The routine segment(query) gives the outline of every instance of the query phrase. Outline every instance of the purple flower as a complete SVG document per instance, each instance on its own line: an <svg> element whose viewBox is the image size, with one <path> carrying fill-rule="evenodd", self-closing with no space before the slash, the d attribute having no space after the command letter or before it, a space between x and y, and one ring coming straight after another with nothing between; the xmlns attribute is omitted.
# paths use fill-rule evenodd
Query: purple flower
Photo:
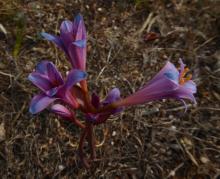
<svg viewBox="0 0 220 179"><path fill-rule="evenodd" d="M115 102L116 107L117 106L128 106L142 104L155 100L165 99L170 98L172 98L180 100L184 102L184 98L190 100L195 103L196 103L196 101L193 94L196 93L196 84L191 80L191 76L185 77L186 73L188 72L188 68L185 68L185 66L182 61L181 59L180 62L181 66L179 71L171 62L170 64L169 60L167 63L159 73L151 80L139 90L133 94L119 101Z"/></svg>
<svg viewBox="0 0 220 179"><path fill-rule="evenodd" d="M69 89L71 89L73 85L77 84L77 83L86 78L86 73L82 71L78 70L71 70L68 75L65 82L64 81L61 75L53 63L48 61L41 61L37 66L35 71L31 73L28 77L29 80L42 91L41 93L33 97L33 98L30 105L29 111L33 114L35 114L41 111L47 107L56 100L61 100L66 103L70 105L71 107L76 108L78 107L78 104L76 100L72 95Z"/></svg>
<svg viewBox="0 0 220 179"><path fill-rule="evenodd" d="M120 96L120 92L118 88L115 88L111 90L103 101L101 102L99 97L94 93L92 95L92 100L91 102L94 107L98 110L101 108L103 108L108 105L113 103L121 99ZM105 109L102 113L102 111L96 114L88 113L86 115L86 119L94 124L99 124L104 122L112 115L114 115L119 113L124 109L121 107L117 107L119 108L113 108Z"/></svg>
<svg viewBox="0 0 220 179"><path fill-rule="evenodd" d="M60 27L60 36L56 36L44 32L40 34L46 39L53 42L60 48L65 52L73 68L78 69L85 71L86 65L86 32L85 25L83 19L83 18L79 13L75 18L73 22L68 20L63 21Z"/></svg>
<svg viewBox="0 0 220 179"><path fill-rule="evenodd" d="M65 119L70 120L74 118L74 114L68 109L64 106L60 104L53 104L55 105L51 106L50 110L54 113L60 116Z"/></svg>
<svg viewBox="0 0 220 179"><path fill-rule="evenodd" d="M85 71L86 67L86 31L84 22L82 17L80 14L75 17L74 21L64 20L60 27L60 35L57 36L42 32L41 34L44 38L55 43L59 48L63 50L72 66L72 70L68 74L66 78L64 79L53 63L48 61L43 61L38 64L35 71L30 74L28 78L31 82L41 90L41 93L33 97L30 106L29 111L33 114L40 112L49 106L51 111L63 118L70 121L83 130L79 143L79 155L85 167L89 168L89 164L86 159L83 151L85 140L87 140L91 150L91 154L90 159L93 160L96 158L95 151L95 141L93 131L93 125L97 125L105 122L111 115L115 115L121 112L125 107L134 105L143 104L155 100L171 98L180 100L185 104L184 100L187 99L196 102L194 95L196 92L196 84L191 80L191 76L186 76L189 68L185 68L185 64L180 59L180 69L178 70L172 63L168 62L158 74L138 91L121 100L119 88L115 88L110 91L104 100L100 100L99 96L95 94L90 95L87 86L86 75ZM77 108L84 114L86 121L87 122L83 123L75 117L73 110Z"/></svg>

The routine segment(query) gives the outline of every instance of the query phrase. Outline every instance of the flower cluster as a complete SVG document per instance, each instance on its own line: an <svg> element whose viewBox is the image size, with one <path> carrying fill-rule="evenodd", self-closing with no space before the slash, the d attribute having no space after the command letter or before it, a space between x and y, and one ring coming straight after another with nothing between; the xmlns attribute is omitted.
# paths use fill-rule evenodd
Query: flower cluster
<svg viewBox="0 0 220 179"><path fill-rule="evenodd" d="M127 97L121 99L119 88L114 88L109 92L104 100L100 100L99 96L94 93L90 95L87 85L86 76L87 78L86 67L86 33L84 21L81 15L77 15L73 21L66 20L62 22L60 29L60 35L57 36L46 33L41 33L44 38L56 44L65 54L72 67L71 71L69 71L66 77L63 77L52 62L46 60L39 63L36 67L35 71L30 74L28 78L31 82L41 90L41 92L32 98L29 110L31 114L36 114L47 108L52 112L58 115L64 119L69 120L82 129L82 134L79 143L79 155L85 167L89 167L90 165L83 152L83 146L86 139L87 139L91 150L91 160L94 160L96 156L95 151L95 140L93 132L93 126L103 123L112 115L120 113L125 107L142 104L156 100L171 98L183 101L186 99L190 100L195 103L196 84L191 80L191 76L187 74L188 70L180 59L180 68L178 69L169 61L155 77L134 93ZM80 120L76 119L74 112L76 109L81 110L84 114L84 123Z"/></svg>

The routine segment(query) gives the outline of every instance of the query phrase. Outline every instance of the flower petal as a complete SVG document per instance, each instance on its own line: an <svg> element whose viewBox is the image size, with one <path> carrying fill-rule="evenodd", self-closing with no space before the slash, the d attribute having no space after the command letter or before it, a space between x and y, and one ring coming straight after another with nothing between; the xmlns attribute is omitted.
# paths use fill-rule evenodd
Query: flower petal
<svg viewBox="0 0 220 179"><path fill-rule="evenodd" d="M52 106L51 109L52 112L66 119L72 119L73 115L67 108L60 104L56 104Z"/></svg>
<svg viewBox="0 0 220 179"><path fill-rule="evenodd" d="M54 86L58 86L63 84L64 83L62 77L60 73L52 62L51 62L47 64L48 73L48 77L51 82Z"/></svg>
<svg viewBox="0 0 220 179"><path fill-rule="evenodd" d="M195 83L191 80L190 80L186 82L182 85L182 86L187 89L191 91L192 95L193 94L197 92L197 88Z"/></svg>
<svg viewBox="0 0 220 179"><path fill-rule="evenodd" d="M73 94L72 95L70 90L64 90L62 89L58 91L57 96L59 96L59 98L63 100L66 104L68 104L72 107L70 108L77 109L79 106L79 102L78 104L77 100Z"/></svg>
<svg viewBox="0 0 220 179"><path fill-rule="evenodd" d="M104 101L103 100L102 104L109 104L114 102L120 99L120 90L117 88L115 88L111 90L108 94Z"/></svg>
<svg viewBox="0 0 220 179"><path fill-rule="evenodd" d="M143 86L143 88L147 86L148 86L161 78L164 78L164 75L168 78L172 80L176 83L178 84L179 80L179 73L175 66L170 62L168 61L164 67L160 70L160 72L155 75L147 84Z"/></svg>
<svg viewBox="0 0 220 179"><path fill-rule="evenodd" d="M171 72L167 72L163 74L169 79L172 80L177 83L178 83L179 75L178 73L174 73L170 71Z"/></svg>
<svg viewBox="0 0 220 179"><path fill-rule="evenodd" d="M76 98L71 94L71 88L75 85L82 80L84 80L86 77L87 76L85 72L78 70L76 70L74 69L70 71L67 77L67 79L64 85L58 90L57 95L60 98L64 101L69 104L74 108L78 108L79 106L79 105Z"/></svg>
<svg viewBox="0 0 220 179"><path fill-rule="evenodd" d="M59 87L55 87L47 91L45 91L45 92L47 96L52 97L56 95L59 89Z"/></svg>
<svg viewBox="0 0 220 179"><path fill-rule="evenodd" d="M68 89L70 89L72 86L85 79L87 75L86 72L79 70L74 69L72 70L68 73L67 79L65 84L65 88Z"/></svg>
<svg viewBox="0 0 220 179"><path fill-rule="evenodd" d="M57 99L55 98L51 98L43 94L39 94L39 95L34 96L31 102L29 110L30 113L35 114L40 112L46 108Z"/></svg>
<svg viewBox="0 0 220 179"><path fill-rule="evenodd" d="M180 88L179 88L172 94L169 96L171 97L179 99L187 99L191 101L196 104L196 100L192 92L192 91L187 88L183 87L185 86L180 86Z"/></svg>
<svg viewBox="0 0 220 179"><path fill-rule="evenodd" d="M60 37L55 36L44 32L43 33L42 31L41 36L50 41L55 43L58 47L65 51L66 51L66 50L63 43L60 38Z"/></svg>
<svg viewBox="0 0 220 179"><path fill-rule="evenodd" d="M48 70L47 65L52 62L45 60L40 62L39 62L36 67L36 72L40 73L44 75L48 76Z"/></svg>
<svg viewBox="0 0 220 179"><path fill-rule="evenodd" d="M63 21L60 27L60 30L61 34L72 34L73 32L73 23L71 22L72 21L67 20Z"/></svg>
<svg viewBox="0 0 220 179"><path fill-rule="evenodd" d="M83 18L79 13L75 18L73 24L73 32L75 41L80 40L86 39L86 30L85 25L83 19Z"/></svg>
<svg viewBox="0 0 220 179"><path fill-rule="evenodd" d="M73 33L73 23L71 21L67 20L63 21L60 27L60 38L62 39L63 43L64 44L66 49L68 49L69 45L74 41L75 41Z"/></svg>
<svg viewBox="0 0 220 179"><path fill-rule="evenodd" d="M86 47L80 47L75 45L77 44L73 44L73 43L69 45L68 50L68 55L69 53L71 63L74 68L79 69L85 71L86 61ZM84 41L83 43L85 43ZM78 45L80 45L79 43Z"/></svg>
<svg viewBox="0 0 220 179"><path fill-rule="evenodd" d="M45 92L46 91L51 89L52 87L53 89L53 86L49 80L46 76L36 72L31 72L33 73L29 74L28 79L35 85L43 91Z"/></svg>
<svg viewBox="0 0 220 179"><path fill-rule="evenodd" d="M86 32L85 27L82 16L81 15L77 15L73 22L72 22L68 20L62 22L60 29L60 38L61 38L66 50L65 51L68 57L73 68L83 70L85 71L86 61Z"/></svg>

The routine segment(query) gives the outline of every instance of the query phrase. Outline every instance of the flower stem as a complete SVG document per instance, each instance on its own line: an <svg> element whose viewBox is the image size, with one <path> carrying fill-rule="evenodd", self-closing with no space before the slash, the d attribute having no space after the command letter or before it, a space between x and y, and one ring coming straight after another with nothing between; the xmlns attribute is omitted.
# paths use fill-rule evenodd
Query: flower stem
<svg viewBox="0 0 220 179"><path fill-rule="evenodd" d="M78 119L74 118L73 118L72 122L77 126L81 128L81 129L85 129L85 125L81 123Z"/></svg>
<svg viewBox="0 0 220 179"><path fill-rule="evenodd" d="M93 124L89 123L91 124L88 124L88 136L87 134L88 142L90 147L91 153L91 158L93 161L96 157L95 144L95 139L93 131Z"/></svg>
<svg viewBox="0 0 220 179"><path fill-rule="evenodd" d="M85 93L89 92L88 91L87 82L86 80L82 80L80 83L82 88Z"/></svg>
<svg viewBox="0 0 220 179"><path fill-rule="evenodd" d="M83 150L83 145L87 136L88 132L88 130L87 125L86 127L83 131L81 135L81 137L79 143L79 147L78 151L79 149L79 154L80 160L81 160L83 164L87 169L91 167L90 166L84 155Z"/></svg>
<svg viewBox="0 0 220 179"><path fill-rule="evenodd" d="M95 111L96 114L99 113L113 110L117 108L118 107L114 104L116 103L111 103L107 105L102 107Z"/></svg>

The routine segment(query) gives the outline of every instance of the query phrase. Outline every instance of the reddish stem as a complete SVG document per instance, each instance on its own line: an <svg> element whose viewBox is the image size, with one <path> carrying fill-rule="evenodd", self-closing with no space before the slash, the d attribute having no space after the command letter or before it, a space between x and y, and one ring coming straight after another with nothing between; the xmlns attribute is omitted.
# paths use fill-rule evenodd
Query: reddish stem
<svg viewBox="0 0 220 179"><path fill-rule="evenodd" d="M74 118L73 118L72 122L77 126L81 128L81 129L85 129L85 125L81 123L78 119Z"/></svg>
<svg viewBox="0 0 220 179"><path fill-rule="evenodd" d="M91 154L91 158L93 161L96 157L95 144L95 139L93 131L93 124L89 123L88 126L88 132L87 136L89 145L90 146Z"/></svg>
<svg viewBox="0 0 220 179"><path fill-rule="evenodd" d="M95 143L95 138L93 130L94 125L92 123L88 122L87 122L85 127L83 124L81 124L76 118L74 122L83 129L84 129L81 136L79 144L79 155L82 162L84 166L88 169L90 166L84 155L83 150L83 146L85 142L86 137L87 138L90 149L91 154L90 156L91 160L94 160L96 158ZM83 81L80 83L82 87L82 100L83 100L85 105L83 106L81 110L86 113L91 113L96 114L112 110L118 107L113 103L98 109L97 109L92 105L91 100L91 99L87 90L87 85L86 81ZM108 113L106 117L102 120L97 122L97 124L101 123L105 121L106 121L110 114Z"/></svg>
<svg viewBox="0 0 220 179"><path fill-rule="evenodd" d="M114 104L116 103L111 103L107 105L102 107L95 111L95 114L109 111L116 109L118 107Z"/></svg>
<svg viewBox="0 0 220 179"><path fill-rule="evenodd" d="M84 100L87 112L90 112L95 113L96 111L95 107L92 105L89 93L87 92L84 93L84 98L85 102Z"/></svg>
<svg viewBox="0 0 220 179"><path fill-rule="evenodd" d="M83 147L86 137L88 133L88 130L87 125L86 127L83 131L79 142L79 147L78 151L79 149L79 154L80 160L81 160L83 164L87 169L91 167L90 166L84 155L83 151Z"/></svg>
<svg viewBox="0 0 220 179"><path fill-rule="evenodd" d="M88 91L87 82L86 80L82 80L80 83L82 88L85 93L89 92Z"/></svg>

